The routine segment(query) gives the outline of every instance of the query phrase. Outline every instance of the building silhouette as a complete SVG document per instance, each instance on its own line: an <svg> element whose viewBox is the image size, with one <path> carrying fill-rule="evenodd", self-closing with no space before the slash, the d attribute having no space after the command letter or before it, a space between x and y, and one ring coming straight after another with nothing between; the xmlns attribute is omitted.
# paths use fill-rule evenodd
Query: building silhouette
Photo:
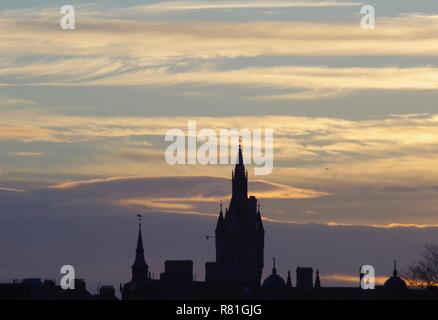
<svg viewBox="0 0 438 320"><path fill-rule="evenodd" d="M388 279L384 284L384 287L388 290L395 291L399 291L406 290L407 286L404 280L402 279L398 276L397 265L396 261L394 261L394 265L393 276Z"/></svg>
<svg viewBox="0 0 438 320"><path fill-rule="evenodd" d="M197 281L193 276L193 260L167 260L164 264L164 271L157 280L151 275L144 253L141 216L139 214L138 233L133 264L131 268L131 281L119 285L122 300L143 300L236 299L271 300L304 299L332 300L383 299L438 299L438 290L417 290L409 289L403 279L398 274L395 260L393 273L383 286L376 286L374 290L363 290L361 286L349 287L325 287L318 269L314 278L312 267L297 267L294 287L289 270L286 282L277 269L276 259L273 258L272 273L261 282L264 264L264 240L265 232L259 207L256 197L248 195L248 175L243 162L242 148L239 144L238 160L232 173L232 196L228 207L224 212L221 204L215 232L216 261L205 263L205 281ZM0 299L57 300L117 300L113 286L103 285L98 289L98 293L92 296L87 289L85 280L75 279L75 289L63 289L52 280L25 279L24 280L0 284ZM359 273L358 277L359 283L365 274Z"/></svg>
<svg viewBox="0 0 438 320"><path fill-rule="evenodd" d="M216 261L205 263L205 281L197 281L193 279L193 262L189 260L171 261L165 261L165 271L160 275L160 279L152 279L148 273L148 269L144 256L140 222L131 281L121 286L122 299L354 299L429 298L431 294L408 289L402 278L398 277L395 264L393 275L383 286L377 286L375 290L364 290L360 287L324 287L318 269L314 278L313 267L296 267L296 287L292 285L291 272L287 271L287 281L277 272L276 261L273 257L272 273L261 283L264 264L264 240L265 232L260 211L260 207L255 196L248 196L248 174L244 167L242 148L239 144L238 155L238 160L232 173L232 195L229 205L224 214L222 202L215 230ZM438 298L437 294L433 292L432 297ZM360 273L358 280L365 276Z"/></svg>
<svg viewBox="0 0 438 320"><path fill-rule="evenodd" d="M259 287L263 270L264 256L264 235L265 233L257 200L255 196L248 197L248 173L245 169L241 145L239 143L238 156L238 160L232 173L232 195L229 206L225 211L225 216L221 207L215 231L216 262L212 262L206 263L206 282L210 284L229 286L238 286L247 288L253 290Z"/></svg>

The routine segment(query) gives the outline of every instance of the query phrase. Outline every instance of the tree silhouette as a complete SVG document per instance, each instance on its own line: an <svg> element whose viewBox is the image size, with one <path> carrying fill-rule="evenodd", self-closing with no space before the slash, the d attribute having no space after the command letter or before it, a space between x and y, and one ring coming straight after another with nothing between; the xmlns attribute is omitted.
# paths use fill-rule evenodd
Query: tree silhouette
<svg viewBox="0 0 438 320"><path fill-rule="evenodd" d="M421 259L414 264L408 267L408 271L403 273L403 277L409 282L410 286L421 288L429 288L434 287L438 285L438 244L426 244L422 252Z"/></svg>

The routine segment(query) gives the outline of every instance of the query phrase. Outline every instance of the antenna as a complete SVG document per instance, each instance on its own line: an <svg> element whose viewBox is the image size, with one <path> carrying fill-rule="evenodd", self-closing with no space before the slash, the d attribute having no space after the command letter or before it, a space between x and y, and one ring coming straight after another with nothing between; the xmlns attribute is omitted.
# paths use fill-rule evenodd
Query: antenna
<svg viewBox="0 0 438 320"><path fill-rule="evenodd" d="M207 235L206 238L208 240L210 240L210 238L216 238L216 237L211 235Z"/></svg>

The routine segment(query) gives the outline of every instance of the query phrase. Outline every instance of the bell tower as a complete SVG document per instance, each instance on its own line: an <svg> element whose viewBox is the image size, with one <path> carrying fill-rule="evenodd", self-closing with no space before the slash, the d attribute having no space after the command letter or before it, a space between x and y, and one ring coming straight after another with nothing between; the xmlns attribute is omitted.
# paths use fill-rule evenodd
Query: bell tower
<svg viewBox="0 0 438 320"><path fill-rule="evenodd" d="M263 270L264 252L264 230L259 207L256 197L252 196L248 197L248 175L243 162L243 156L241 142L239 142L238 160L232 173L232 195L229 206L223 214L222 203L215 232L216 258L216 263L207 263L206 268L206 282L216 282L223 285L245 287L251 289L259 287Z"/></svg>

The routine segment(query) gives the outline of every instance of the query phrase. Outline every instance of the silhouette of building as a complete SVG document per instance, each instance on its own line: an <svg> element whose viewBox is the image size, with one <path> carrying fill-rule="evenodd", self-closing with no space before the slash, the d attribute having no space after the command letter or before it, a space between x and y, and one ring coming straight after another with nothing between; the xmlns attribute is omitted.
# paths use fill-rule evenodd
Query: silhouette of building
<svg viewBox="0 0 438 320"><path fill-rule="evenodd" d="M21 280L14 280L12 283L0 284L0 300L117 300L114 287L106 285L101 286L98 294L93 295L87 290L85 280L81 279L75 279L75 289L63 289L52 280L43 280L39 278L28 278Z"/></svg>
<svg viewBox="0 0 438 320"><path fill-rule="evenodd" d="M397 265L396 261L394 261L394 265L393 276L388 279L384 284L384 287L389 290L396 291L406 290L407 286L404 280L399 277L398 274L397 269Z"/></svg>
<svg viewBox="0 0 438 320"><path fill-rule="evenodd" d="M190 260L173 260L171 261L165 261L165 272L161 274L160 279L167 282L171 283L174 285L180 285L191 284L193 281L193 262Z"/></svg>
<svg viewBox="0 0 438 320"><path fill-rule="evenodd" d="M263 270L264 258L264 230L260 212L256 197L252 196L248 197L248 174L245 169L241 145L239 143L238 155L238 159L232 174L232 195L229 206L224 215L221 207L215 231L216 258L216 262L212 262L206 263L206 283L211 284L227 286L244 287L250 290L254 290L259 287Z"/></svg>
<svg viewBox="0 0 438 320"><path fill-rule="evenodd" d="M134 261L131 267L132 275L130 281L119 287L123 300L149 299L154 300L171 299L175 300L204 299L319 299L327 300L365 299L438 299L438 290L414 290L407 288L406 283L398 275L396 261L392 275L383 286L376 286L374 290L365 290L360 287L322 287L319 270L316 270L316 277L313 283L313 269L309 267L296 267L296 288L292 284L291 274L288 270L286 283L277 270L275 257L271 274L260 284L263 271L264 249L264 237L265 233L257 200L254 196L248 197L248 175L245 169L241 145L239 144L238 161L232 174L232 195L229 206L224 215L221 204L219 216L215 231L216 261L206 263L206 272L205 281L196 281L193 276L193 262L189 260L166 260L164 266L164 270L159 279L152 278L145 258L142 234L141 216L139 215L138 233ZM64 290L52 280L25 279L0 285L0 300L7 299L96 300L112 300L116 299L114 286L100 286L98 294L93 295L88 292L85 281L81 279L75 279L75 290ZM360 272L359 281L366 275Z"/></svg>
<svg viewBox="0 0 438 320"><path fill-rule="evenodd" d="M145 260L144 255L143 243L141 229L141 216L138 216L140 220L139 223L139 229L137 243L135 259L133 264L131 268L132 270L132 282L137 283L145 282L147 280L148 276L148 266Z"/></svg>
<svg viewBox="0 0 438 320"><path fill-rule="evenodd" d="M287 281L286 285L288 288L292 288L292 284L291 275L290 271L288 269L287 277Z"/></svg>
<svg viewBox="0 0 438 320"><path fill-rule="evenodd" d="M321 283L319 275L319 270L316 270L316 274L314 287L317 288L321 288Z"/></svg>
<svg viewBox="0 0 438 320"><path fill-rule="evenodd" d="M142 233L141 226L141 215L138 215L139 221L139 227L137 240L137 244L135 252L135 257L133 265L131 267L132 274L131 281L122 286L120 286L120 290L122 295L122 299L127 300L150 299L159 298L159 291L157 287L156 281L153 281L150 276L149 268L145 260L144 253Z"/></svg>
<svg viewBox="0 0 438 320"><path fill-rule="evenodd" d="M313 287L313 269L310 267L297 267L296 272L296 283L297 289L302 290L311 290Z"/></svg>
<svg viewBox="0 0 438 320"><path fill-rule="evenodd" d="M273 258L273 267L271 275L268 276L263 282L262 287L265 288L285 288L286 286L286 284L283 278L277 274L277 272L275 262L275 258Z"/></svg>

